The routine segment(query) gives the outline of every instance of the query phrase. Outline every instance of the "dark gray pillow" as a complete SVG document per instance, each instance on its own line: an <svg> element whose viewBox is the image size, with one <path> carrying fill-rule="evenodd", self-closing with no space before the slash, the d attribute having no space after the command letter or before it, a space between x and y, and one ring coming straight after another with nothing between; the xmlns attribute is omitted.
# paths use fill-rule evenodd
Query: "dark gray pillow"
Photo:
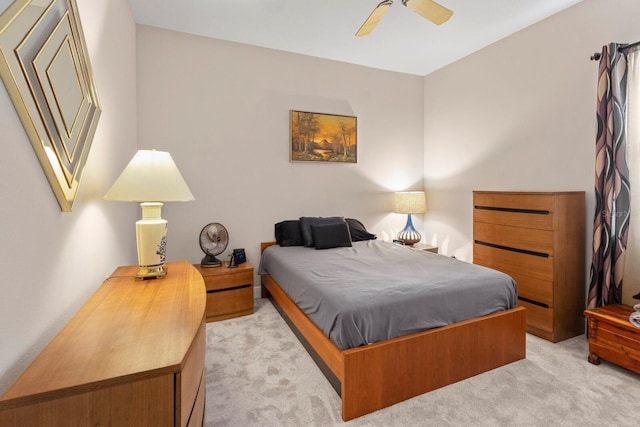
<svg viewBox="0 0 640 427"><path fill-rule="evenodd" d="M321 225L341 223L345 222L343 217L300 217L300 225L303 241L304 246L309 247L313 247L314 245L313 237L311 231L311 225Z"/></svg>
<svg viewBox="0 0 640 427"><path fill-rule="evenodd" d="M352 242L364 241L369 240L373 240L377 238L376 235L368 232L365 227L359 220L351 218L346 218L345 220L349 227Z"/></svg>
<svg viewBox="0 0 640 427"><path fill-rule="evenodd" d="M299 220L286 220L275 224L275 235L277 244L281 246L302 246L304 244Z"/></svg>
<svg viewBox="0 0 640 427"><path fill-rule="evenodd" d="M327 249L341 247L351 247L352 245L350 235L349 228L346 222L341 223L314 225L310 226L313 239L316 250L323 249Z"/></svg>

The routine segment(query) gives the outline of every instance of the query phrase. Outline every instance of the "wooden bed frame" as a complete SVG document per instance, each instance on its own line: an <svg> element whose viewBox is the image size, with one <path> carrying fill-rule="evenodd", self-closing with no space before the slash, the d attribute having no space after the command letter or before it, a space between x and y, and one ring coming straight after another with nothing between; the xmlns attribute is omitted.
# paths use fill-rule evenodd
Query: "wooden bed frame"
<svg viewBox="0 0 640 427"><path fill-rule="evenodd" d="M341 396L342 402L342 420L347 421L419 395L524 358L526 350L525 333L525 309L521 307L417 333L347 350L340 350L297 306L270 275L262 275L262 297L270 297L294 332L301 340L311 355ZM261 253L267 247L276 242L262 242Z"/></svg>

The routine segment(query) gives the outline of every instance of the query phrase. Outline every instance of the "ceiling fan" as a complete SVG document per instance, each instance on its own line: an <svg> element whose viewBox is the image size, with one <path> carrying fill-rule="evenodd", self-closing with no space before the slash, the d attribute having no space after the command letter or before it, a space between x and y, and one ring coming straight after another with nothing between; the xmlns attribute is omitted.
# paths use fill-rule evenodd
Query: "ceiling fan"
<svg viewBox="0 0 640 427"><path fill-rule="evenodd" d="M453 12L445 7L431 0L401 0L402 4L409 9L435 24L439 25L445 22L452 16ZM359 37L367 35L371 32L392 5L394 0L384 0L379 3L359 29L355 35Z"/></svg>

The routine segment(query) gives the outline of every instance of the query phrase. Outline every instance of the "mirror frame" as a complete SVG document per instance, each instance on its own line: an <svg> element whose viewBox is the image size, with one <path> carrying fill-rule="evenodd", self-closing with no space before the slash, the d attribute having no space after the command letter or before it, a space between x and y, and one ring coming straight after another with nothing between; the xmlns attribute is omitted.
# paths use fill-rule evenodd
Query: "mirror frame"
<svg viewBox="0 0 640 427"><path fill-rule="evenodd" d="M89 58L75 0L15 0L0 14L0 75L62 211L70 212L78 192L80 181L101 112Z"/></svg>

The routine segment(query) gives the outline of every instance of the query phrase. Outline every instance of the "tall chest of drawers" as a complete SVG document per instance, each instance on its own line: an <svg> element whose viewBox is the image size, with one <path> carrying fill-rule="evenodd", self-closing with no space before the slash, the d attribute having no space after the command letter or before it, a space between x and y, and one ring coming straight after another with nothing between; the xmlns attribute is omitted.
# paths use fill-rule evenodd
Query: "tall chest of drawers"
<svg viewBox="0 0 640 427"><path fill-rule="evenodd" d="M554 342L582 334L585 328L583 315L586 289L585 272L585 192L501 192L473 191L473 233L474 237L473 258L474 263L495 269L508 274L517 282L519 305L526 308L527 332Z"/></svg>

